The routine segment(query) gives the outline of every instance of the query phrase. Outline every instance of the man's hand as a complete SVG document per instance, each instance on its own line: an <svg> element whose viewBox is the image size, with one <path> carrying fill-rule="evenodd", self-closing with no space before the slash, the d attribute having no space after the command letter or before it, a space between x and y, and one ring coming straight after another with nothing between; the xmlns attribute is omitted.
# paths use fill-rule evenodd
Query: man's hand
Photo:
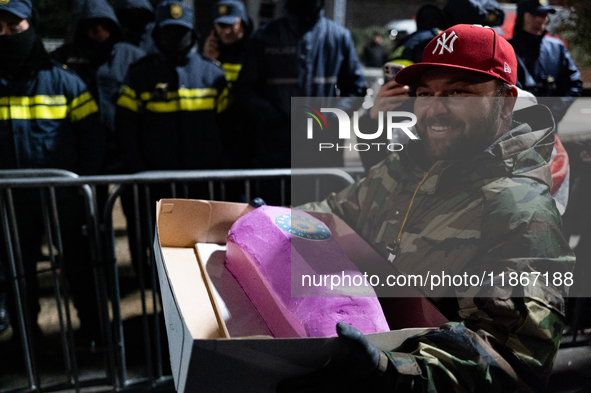
<svg viewBox="0 0 591 393"><path fill-rule="evenodd" d="M204 46L204 50L203 52L204 56L213 61L217 61L220 56L218 39L215 34L213 29L210 34L206 39Z"/></svg>
<svg viewBox="0 0 591 393"><path fill-rule="evenodd" d="M331 361L324 368L305 375L288 379L281 381L277 387L277 393L314 392L331 392L338 393L371 391L375 392L388 391L395 381L395 376L391 369L387 370L388 360L384 354L370 343L361 332L345 323L339 322L337 326L337 332L339 339L348 347L349 352L346 358L335 362Z"/></svg>
<svg viewBox="0 0 591 393"><path fill-rule="evenodd" d="M370 117L377 120L379 111L385 112L393 110L402 104L409 96L409 86L401 85L392 80L382 85L370 110Z"/></svg>

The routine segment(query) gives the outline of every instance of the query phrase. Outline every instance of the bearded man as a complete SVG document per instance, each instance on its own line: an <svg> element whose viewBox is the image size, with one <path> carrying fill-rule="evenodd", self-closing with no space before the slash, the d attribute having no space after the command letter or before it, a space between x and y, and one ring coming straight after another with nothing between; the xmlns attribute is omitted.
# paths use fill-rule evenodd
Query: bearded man
<svg viewBox="0 0 591 393"><path fill-rule="evenodd" d="M351 351L348 357L314 373L285 381L278 387L282 392L405 391L544 391L553 365L564 327L564 299L571 281L506 281L507 277L542 274L572 278L574 256L562 234L560 216L550 195L551 175L548 164L554 143L554 123L550 111L545 106L534 106L515 112L517 60L510 44L492 29L469 25L456 25L441 33L428 44L423 53L423 61L400 70L393 85L382 87L383 102L376 102L376 109L389 110L408 90L402 86L416 86L417 98L413 105L419 139L372 168L367 177L321 202L302 206L310 210L335 212L354 229L402 275L425 275L429 272L443 272L450 276L485 276L479 285L449 283L444 286L421 289L451 322L408 339L401 346L380 351L369 343L357 330L345 324L337 324L337 333Z"/></svg>

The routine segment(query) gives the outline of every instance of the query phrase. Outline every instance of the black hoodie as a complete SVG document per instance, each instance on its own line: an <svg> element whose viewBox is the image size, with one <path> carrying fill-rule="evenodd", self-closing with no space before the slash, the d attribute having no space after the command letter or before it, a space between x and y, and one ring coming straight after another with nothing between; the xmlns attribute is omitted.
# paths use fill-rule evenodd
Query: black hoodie
<svg viewBox="0 0 591 393"><path fill-rule="evenodd" d="M122 167L117 150L114 121L117 93L127 73L129 66L146 55L144 51L130 44L122 42L122 32L114 11L110 4L105 0L78 0L72 13L72 20L73 42L65 44L50 54L52 57L75 71L84 81L99 106L102 125L107 135L108 150L103 171L108 173L117 172ZM90 50L93 46L87 34L87 27L97 18L111 31L111 36L103 46L94 46L94 50Z"/></svg>

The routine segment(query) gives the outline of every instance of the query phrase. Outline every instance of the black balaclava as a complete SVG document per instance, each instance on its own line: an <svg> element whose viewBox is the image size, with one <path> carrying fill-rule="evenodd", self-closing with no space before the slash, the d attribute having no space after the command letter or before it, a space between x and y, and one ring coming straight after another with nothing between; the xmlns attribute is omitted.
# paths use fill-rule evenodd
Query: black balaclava
<svg viewBox="0 0 591 393"><path fill-rule="evenodd" d="M87 50L88 50L91 61L96 62L100 64L108 60L111 54L113 47L115 43L113 39L109 38L104 42L98 42L88 39L85 45Z"/></svg>
<svg viewBox="0 0 591 393"><path fill-rule="evenodd" d="M134 45L138 46L145 31L146 25L154 20L153 13L143 8L129 8L117 11L117 16L123 31L124 40Z"/></svg>
<svg viewBox="0 0 591 393"><path fill-rule="evenodd" d="M105 18L91 18L83 21L78 26L76 35L78 46L90 60L93 64L102 64L110 58L114 45L121 40L120 34L117 34L119 30L113 21ZM108 29L110 33L109 38L103 42L98 42L91 39L90 38L87 33L88 28L97 23L102 24L104 28Z"/></svg>
<svg viewBox="0 0 591 393"><path fill-rule="evenodd" d="M178 25L165 25L156 28L153 34L154 41L157 47L161 52L177 61L181 61L188 54L195 43L196 39L194 31L186 27Z"/></svg>
<svg viewBox="0 0 591 393"><path fill-rule="evenodd" d="M306 26L312 26L319 19L321 10L324 8L324 0L286 0L285 7L289 12L297 17L300 24Z"/></svg>
<svg viewBox="0 0 591 393"><path fill-rule="evenodd" d="M11 73L20 69L26 64L32 53L37 39L33 26L31 25L28 29L20 33L0 36L0 69L5 71Z"/></svg>

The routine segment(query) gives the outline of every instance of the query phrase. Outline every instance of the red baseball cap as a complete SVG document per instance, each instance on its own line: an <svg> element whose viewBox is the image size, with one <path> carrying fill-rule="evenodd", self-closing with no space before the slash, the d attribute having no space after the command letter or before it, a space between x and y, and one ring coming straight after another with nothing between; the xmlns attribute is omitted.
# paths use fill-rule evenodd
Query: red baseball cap
<svg viewBox="0 0 591 393"><path fill-rule="evenodd" d="M463 24L465 25L455 25L439 34L425 47L421 63L417 63L404 68L397 73L395 78L396 82L406 85L417 85L422 75L428 70L439 67L461 69L488 75L502 80L514 86L517 78L517 62L514 50L507 40L497 34L495 29Z"/></svg>

